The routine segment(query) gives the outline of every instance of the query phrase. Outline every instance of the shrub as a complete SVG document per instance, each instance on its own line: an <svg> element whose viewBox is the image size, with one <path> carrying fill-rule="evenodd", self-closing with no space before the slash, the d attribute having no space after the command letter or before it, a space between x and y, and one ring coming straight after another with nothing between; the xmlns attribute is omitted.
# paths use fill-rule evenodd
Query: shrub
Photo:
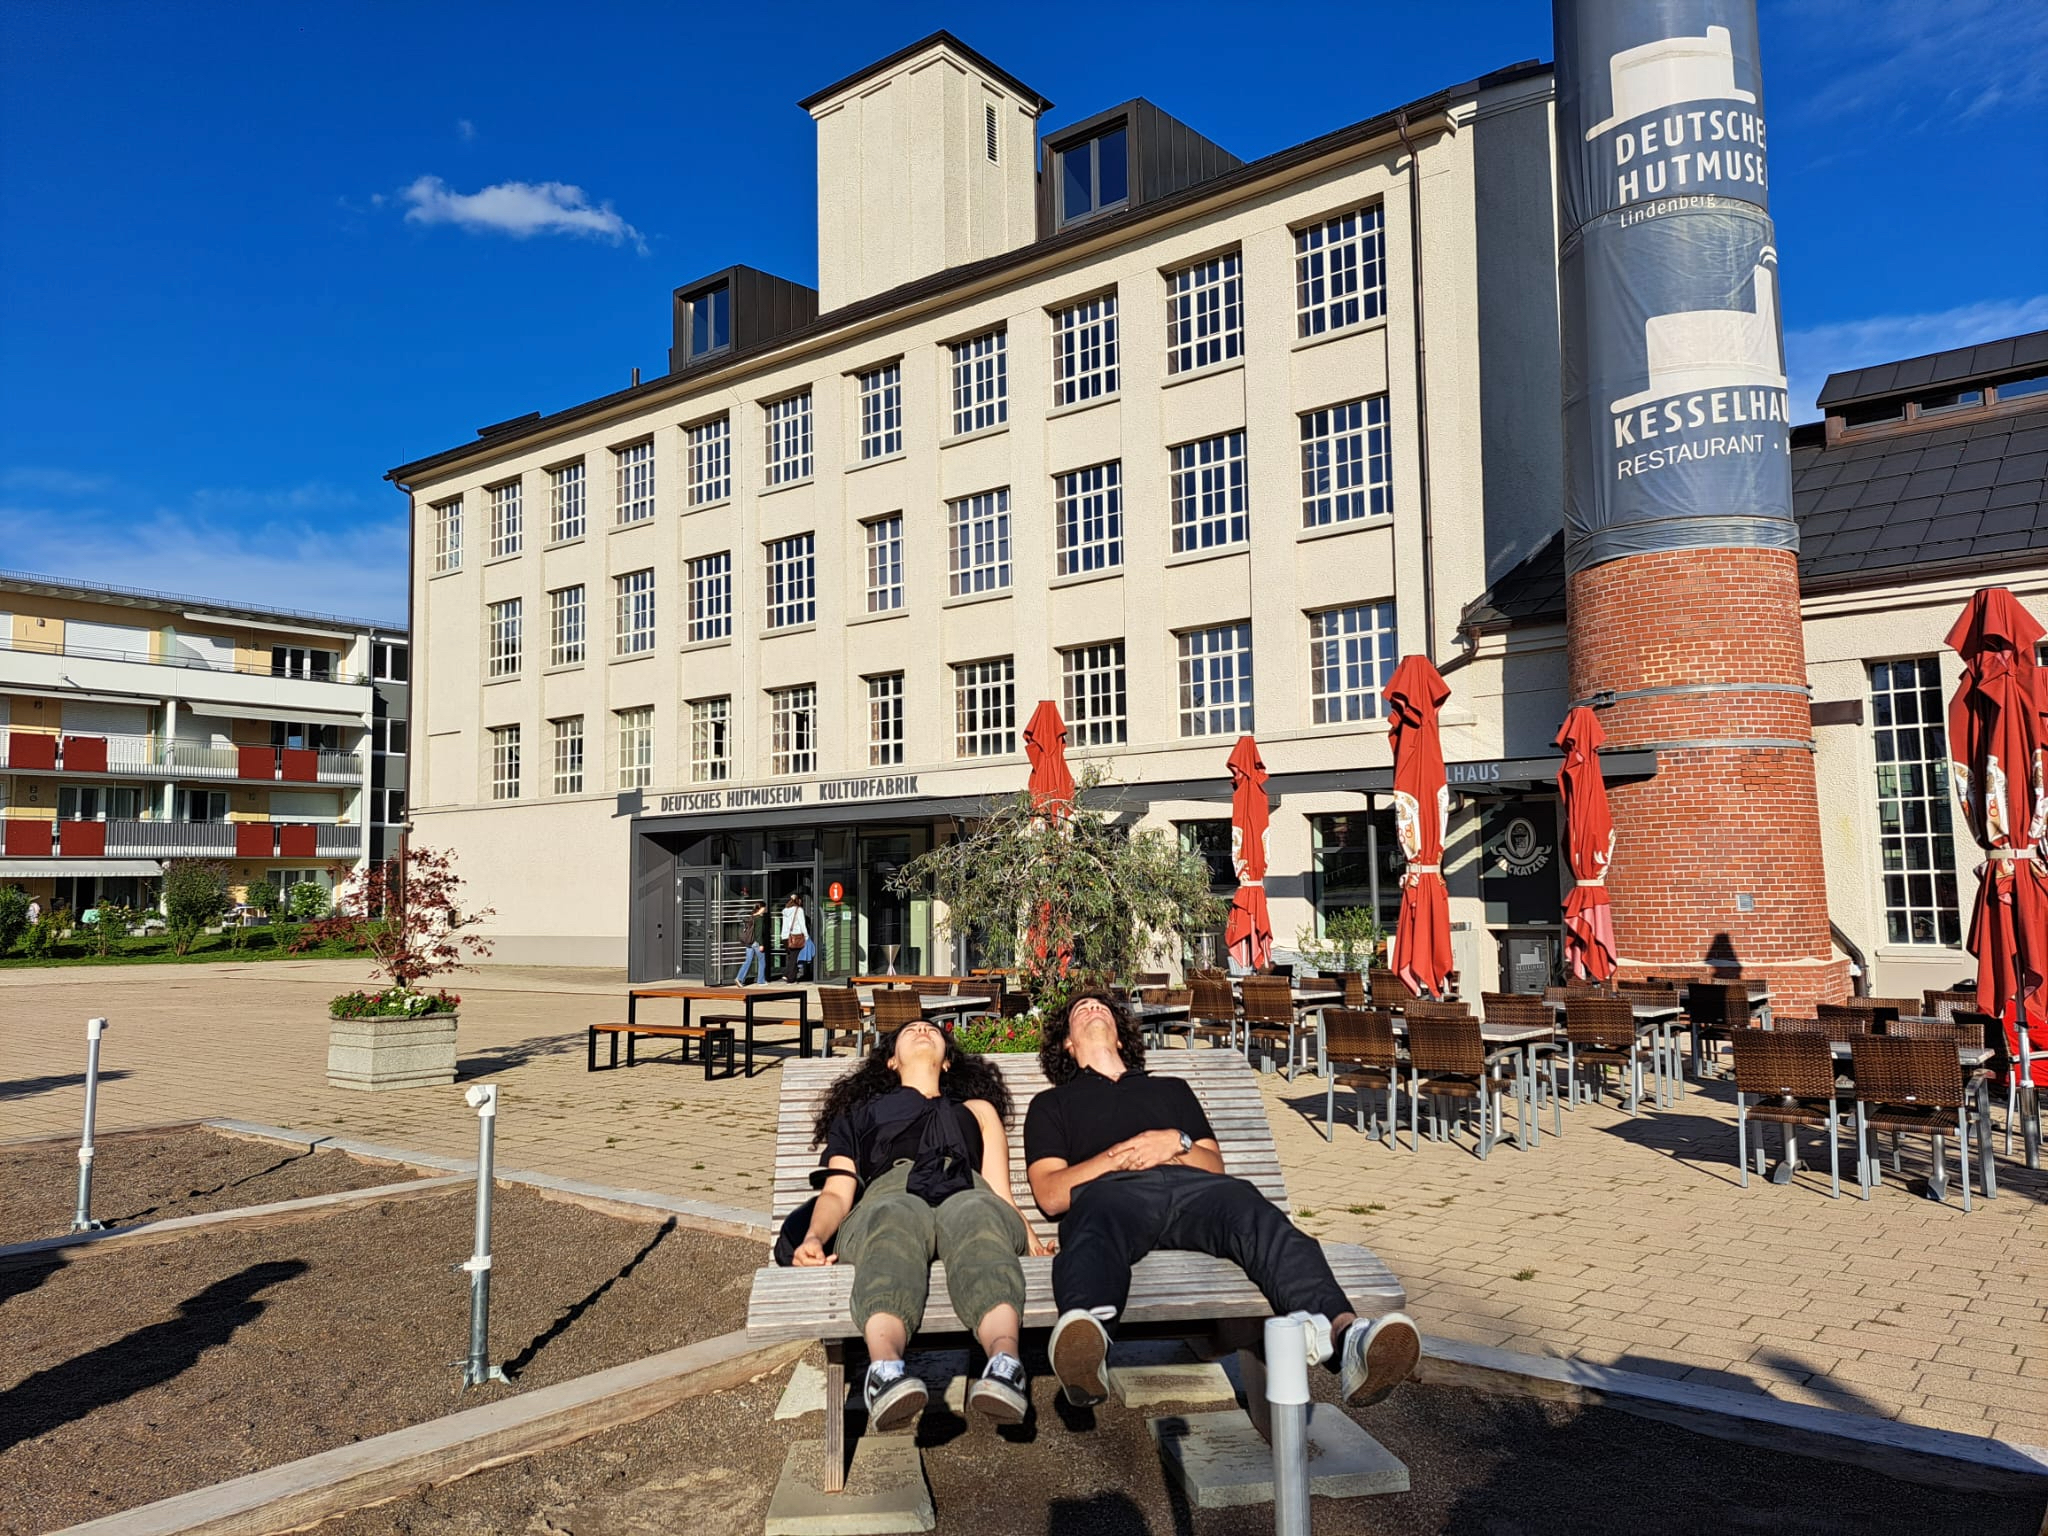
<svg viewBox="0 0 2048 1536"><path fill-rule="evenodd" d="M94 953L103 958L111 953L116 939L127 935L140 916L135 910L116 903L102 902L96 905L96 921L82 925Z"/></svg>
<svg viewBox="0 0 2048 1536"><path fill-rule="evenodd" d="M301 954L328 947L338 947L358 953L371 947L371 935L368 926L352 916L339 915L320 918L291 926L282 940L283 947L291 954Z"/></svg>
<svg viewBox="0 0 2048 1536"><path fill-rule="evenodd" d="M457 1012L461 998L442 990L428 993L393 987L377 992L354 992L335 997L330 1004L331 1017L347 1019L369 1017L414 1017Z"/></svg>
<svg viewBox="0 0 2048 1536"><path fill-rule="evenodd" d="M266 880L249 885L245 897L247 904L263 913L272 924L285 922L290 917L287 893L274 881Z"/></svg>
<svg viewBox="0 0 2048 1536"><path fill-rule="evenodd" d="M203 928L219 919L230 907L226 864L198 859L174 859L166 863L163 879L163 894L167 929L174 955L187 955Z"/></svg>
<svg viewBox="0 0 2048 1536"><path fill-rule="evenodd" d="M1042 1027L1039 1018L1027 1017L982 1021L957 1027L952 1035L956 1048L980 1054L1036 1053L1042 1041Z"/></svg>
<svg viewBox="0 0 2048 1536"><path fill-rule="evenodd" d="M0 955L4 955L15 946L29 926L28 915L29 899L25 892L15 887L0 889Z"/></svg>
<svg viewBox="0 0 2048 1536"><path fill-rule="evenodd" d="M65 924L59 916L52 912L45 912L27 932L24 947L27 954L33 958L48 959L54 954L56 944Z"/></svg>
<svg viewBox="0 0 2048 1536"><path fill-rule="evenodd" d="M1377 962L1386 934L1369 909L1360 905L1332 910L1323 920L1323 935L1319 939L1313 923L1298 930L1296 947L1301 956L1320 971L1360 971Z"/></svg>
<svg viewBox="0 0 2048 1536"><path fill-rule="evenodd" d="M298 922L314 921L328 917L333 909L332 899L324 886L314 881L302 881L293 885L288 894L287 902L291 919Z"/></svg>

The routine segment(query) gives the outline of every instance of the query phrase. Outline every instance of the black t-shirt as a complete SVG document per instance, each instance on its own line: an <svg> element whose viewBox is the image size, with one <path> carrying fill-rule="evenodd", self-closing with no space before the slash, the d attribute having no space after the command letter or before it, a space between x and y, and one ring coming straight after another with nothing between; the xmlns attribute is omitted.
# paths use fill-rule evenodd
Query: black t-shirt
<svg viewBox="0 0 2048 1536"><path fill-rule="evenodd" d="M958 1139L964 1144L971 1168L978 1173L983 1160L983 1144L979 1123L962 1102L942 1096L930 1100L913 1087L900 1086L832 1121L821 1157L821 1167L838 1155L854 1161L864 1183L886 1173L898 1160L916 1160L929 1113L950 1115Z"/></svg>
<svg viewBox="0 0 2048 1536"><path fill-rule="evenodd" d="M1151 1075L1141 1070L1128 1070L1114 1081L1085 1066L1075 1078L1042 1092L1033 1099L1026 1116L1024 1141L1027 1164L1055 1157L1073 1167L1144 1131L1159 1129L1183 1131L1195 1140L1214 1139L1213 1131L1192 1088L1180 1077Z"/></svg>

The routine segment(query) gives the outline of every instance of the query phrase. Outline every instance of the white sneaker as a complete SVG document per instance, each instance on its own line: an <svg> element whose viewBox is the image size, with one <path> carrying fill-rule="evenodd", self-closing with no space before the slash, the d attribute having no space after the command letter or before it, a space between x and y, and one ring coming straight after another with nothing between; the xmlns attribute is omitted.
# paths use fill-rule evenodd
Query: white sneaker
<svg viewBox="0 0 2048 1536"><path fill-rule="evenodd" d="M1342 1344L1341 1385L1342 1397L1348 1406L1364 1406L1381 1401L1411 1375L1420 1357L1420 1333L1408 1315L1397 1311L1370 1321L1356 1320L1346 1331Z"/></svg>
<svg viewBox="0 0 2048 1536"><path fill-rule="evenodd" d="M1109 1396L1105 1368L1109 1339L1102 1322L1086 1309L1072 1309L1060 1315L1049 1341L1048 1352L1053 1371L1071 1405L1086 1406L1101 1402Z"/></svg>
<svg viewBox="0 0 2048 1536"><path fill-rule="evenodd" d="M863 1394L869 1418L868 1432L880 1434L895 1432L913 1426L927 1402L928 1391L921 1379L909 1373L900 1364L894 1373L885 1374L881 1365L872 1363L867 1372Z"/></svg>

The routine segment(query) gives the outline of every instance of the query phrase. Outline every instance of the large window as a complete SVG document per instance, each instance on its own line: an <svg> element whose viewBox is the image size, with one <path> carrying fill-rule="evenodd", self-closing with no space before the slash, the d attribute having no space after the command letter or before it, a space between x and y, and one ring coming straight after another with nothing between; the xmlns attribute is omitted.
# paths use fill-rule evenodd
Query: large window
<svg viewBox="0 0 2048 1536"><path fill-rule="evenodd" d="M1392 513L1390 454L1387 425L1387 398L1381 395L1305 413L1300 415L1303 525L1312 528Z"/></svg>
<svg viewBox="0 0 2048 1536"><path fill-rule="evenodd" d="M585 659L585 589L582 584L550 590L550 666L580 665Z"/></svg>
<svg viewBox="0 0 2048 1536"><path fill-rule="evenodd" d="M1058 189L1060 223L1065 224L1127 203L1129 195L1128 158L1128 135L1121 123L1113 129L1060 150Z"/></svg>
<svg viewBox="0 0 2048 1536"><path fill-rule="evenodd" d="M519 554L523 546L523 523L522 482L516 480L490 489L491 517L490 558L496 559Z"/></svg>
<svg viewBox="0 0 2048 1536"><path fill-rule="evenodd" d="M132 820L141 818L145 807L151 807L156 799L154 792L138 786L65 786L58 788L58 817L60 821L83 820Z"/></svg>
<svg viewBox="0 0 2048 1536"><path fill-rule="evenodd" d="M904 674L897 672L866 678L869 707L869 766L900 766L905 760Z"/></svg>
<svg viewBox="0 0 2048 1536"><path fill-rule="evenodd" d="M1007 589L1011 584L1011 560L1009 490L1005 488L949 502L949 594L956 597Z"/></svg>
<svg viewBox="0 0 2048 1536"><path fill-rule="evenodd" d="M951 430L956 436L989 428L1007 421L1006 331L997 330L951 345Z"/></svg>
<svg viewBox="0 0 2048 1536"><path fill-rule="evenodd" d="M688 603L687 638L691 643L729 638L732 630L732 555L727 551L689 560L687 564Z"/></svg>
<svg viewBox="0 0 2048 1536"><path fill-rule="evenodd" d="M521 668L523 599L513 598L488 604L487 641L487 675L492 678L516 676Z"/></svg>
<svg viewBox="0 0 2048 1536"><path fill-rule="evenodd" d="M1068 576L1123 566L1123 519L1119 460L1055 476L1056 576Z"/></svg>
<svg viewBox="0 0 2048 1536"><path fill-rule="evenodd" d="M226 821L228 816L228 796L226 792L192 789L178 791L178 805L181 812L180 820L190 823L218 823Z"/></svg>
<svg viewBox="0 0 2048 1536"><path fill-rule="evenodd" d="M1013 755L1017 749L1014 668L1014 658L1003 658L955 666L956 722L956 754L963 758Z"/></svg>
<svg viewBox="0 0 2048 1536"><path fill-rule="evenodd" d="M1877 778L1879 834L1888 942L1957 947L1961 934L1949 793L1944 706L1937 658L1929 656L1872 663L1870 671Z"/></svg>
<svg viewBox="0 0 2048 1536"><path fill-rule="evenodd" d="M1178 554L1242 543L1248 539L1248 503L1246 483L1245 433L1241 430L1170 448L1171 551Z"/></svg>
<svg viewBox="0 0 2048 1536"><path fill-rule="evenodd" d="M583 537L586 529L586 479L584 461L579 461L550 470L550 542L558 543Z"/></svg>
<svg viewBox="0 0 2048 1536"><path fill-rule="evenodd" d="M1306 339L1378 318L1385 312L1385 271L1382 209L1376 204L1295 231L1298 336Z"/></svg>
<svg viewBox="0 0 2048 1536"><path fill-rule="evenodd" d="M490 729L492 799L500 801L520 798L521 762L521 729L517 724Z"/></svg>
<svg viewBox="0 0 2048 1536"><path fill-rule="evenodd" d="M1127 704L1125 643L1119 640L1061 650L1064 710L1072 742L1079 747L1123 744L1127 739Z"/></svg>
<svg viewBox="0 0 2048 1536"><path fill-rule="evenodd" d="M550 721L553 739L552 792L557 795L582 793L584 785L584 718L579 715Z"/></svg>
<svg viewBox="0 0 2048 1536"><path fill-rule="evenodd" d="M376 641L373 648L373 675L377 680L404 682L409 680L409 648L407 644L398 642Z"/></svg>
<svg viewBox="0 0 2048 1536"><path fill-rule="evenodd" d="M1119 386L1116 294L1110 293L1052 312L1052 345L1053 403L1055 407L1080 403L1115 393Z"/></svg>
<svg viewBox="0 0 2048 1536"><path fill-rule="evenodd" d="M335 676L337 653L323 649L294 646L272 645L271 650L271 676L326 681Z"/></svg>
<svg viewBox="0 0 2048 1536"><path fill-rule="evenodd" d="M815 534L807 532L767 543L765 547L766 625L771 630L815 622L816 613Z"/></svg>
<svg viewBox="0 0 2048 1536"><path fill-rule="evenodd" d="M695 783L724 782L730 776L730 697L721 697L691 701L691 781Z"/></svg>
<svg viewBox="0 0 2048 1536"><path fill-rule="evenodd" d="M817 692L815 685L806 685L770 691L770 776L791 776L812 773L817 770Z"/></svg>
<svg viewBox="0 0 2048 1536"><path fill-rule="evenodd" d="M866 544L866 612L873 613L896 611L904 607L903 562L903 520L900 513L869 522L864 525Z"/></svg>
<svg viewBox="0 0 2048 1536"><path fill-rule="evenodd" d="M440 573L459 569L462 562L463 510L461 497L434 504L435 544L435 572Z"/></svg>
<svg viewBox="0 0 2048 1536"><path fill-rule="evenodd" d="M1373 915L1383 930L1389 934L1397 927L1405 859L1400 850L1396 814L1391 808L1372 813L1358 812L1310 817L1315 864L1312 896L1319 933L1325 932L1328 919L1347 909L1360 908Z"/></svg>
<svg viewBox="0 0 2048 1536"><path fill-rule="evenodd" d="M1169 372L1177 374L1235 359L1243 352L1243 314L1240 254L1233 251L1167 274L1167 355Z"/></svg>
<svg viewBox="0 0 2048 1536"><path fill-rule="evenodd" d="M651 783L653 754L653 710L650 705L636 708L615 711L617 787L622 790L647 787Z"/></svg>
<svg viewBox="0 0 2048 1536"><path fill-rule="evenodd" d="M1397 660L1394 602L1390 600L1309 612L1312 720L1316 725L1350 723L1381 718L1383 713L1382 690L1391 677Z"/></svg>
<svg viewBox="0 0 2048 1536"><path fill-rule="evenodd" d="M695 508L729 500L731 493L731 441L729 417L721 417L689 427L687 434L687 494L689 504Z"/></svg>
<svg viewBox="0 0 2048 1536"><path fill-rule="evenodd" d="M731 299L729 287L721 283L686 296L683 301L686 311L684 331L687 349L686 362L691 363L727 349L731 343Z"/></svg>
<svg viewBox="0 0 2048 1536"><path fill-rule="evenodd" d="M1179 726L1181 736L1232 735L1254 732L1251 633L1249 621L1178 633Z"/></svg>
<svg viewBox="0 0 2048 1536"><path fill-rule="evenodd" d="M652 518L655 512L655 470L654 447L651 440L614 450L616 478L616 521L620 524L632 524Z"/></svg>
<svg viewBox="0 0 2048 1536"><path fill-rule="evenodd" d="M764 408L766 435L766 483L770 488L810 478L813 471L812 434L812 396L808 390L800 394L769 403Z"/></svg>
<svg viewBox="0 0 2048 1536"><path fill-rule="evenodd" d="M858 376L858 398L860 429L859 458L864 461L885 457L903 451L901 364L891 363Z"/></svg>
<svg viewBox="0 0 2048 1536"><path fill-rule="evenodd" d="M655 646L655 598L653 569L643 569L614 578L615 602L615 656L624 657L650 653Z"/></svg>

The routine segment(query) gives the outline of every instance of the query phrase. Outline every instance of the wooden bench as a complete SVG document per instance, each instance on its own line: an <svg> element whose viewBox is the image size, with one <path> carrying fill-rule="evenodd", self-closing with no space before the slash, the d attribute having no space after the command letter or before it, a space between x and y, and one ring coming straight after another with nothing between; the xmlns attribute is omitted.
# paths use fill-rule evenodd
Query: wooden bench
<svg viewBox="0 0 2048 1536"><path fill-rule="evenodd" d="M728 1078L736 1074L735 1035L730 1020L710 1019L700 1024L668 1025L611 1022L593 1024L588 1027L587 1071L601 1070L597 1058L597 1045L600 1034L610 1038L608 1069L619 1067L619 1040L622 1035L626 1042L626 1067L636 1066L635 1041L644 1037L698 1040L706 1079ZM714 1074L714 1065L722 1056L725 1070Z"/></svg>
<svg viewBox="0 0 2048 1536"><path fill-rule="evenodd" d="M1120 1337L1201 1338L1217 1353L1254 1343L1272 1309L1238 1266L1222 1258L1176 1250L1155 1252L1137 1265L1128 1304L1117 1323ZM843 1263L819 1268L766 1267L756 1271L745 1330L753 1343L819 1339L826 1351L826 1491L844 1487L846 1370L850 1352L863 1349L851 1312L852 1266ZM1241 1056L1224 1050L1153 1053L1149 1070L1186 1079L1192 1086L1216 1134L1228 1173L1248 1180L1278 1206L1287 1207L1284 1179L1255 1075ZM811 1126L822 1092L847 1066L841 1062L812 1060L785 1062L778 1114L772 1212L778 1223L814 1193L808 1177L820 1158L811 1141ZM1012 1188L1020 1208L1042 1237L1056 1239L1058 1225L1039 1216L1025 1172L1022 1126L1029 1100L1048 1085L1035 1056L991 1056L1014 1100L1008 1130ZM1405 1306L1405 1290L1375 1254L1361 1246L1326 1242L1322 1246L1342 1289L1362 1316L1377 1316ZM1051 1287L1051 1258L1024 1258L1026 1284L1024 1328L1049 1328L1057 1319ZM950 1307L941 1265L935 1265L920 1340L968 1333Z"/></svg>

